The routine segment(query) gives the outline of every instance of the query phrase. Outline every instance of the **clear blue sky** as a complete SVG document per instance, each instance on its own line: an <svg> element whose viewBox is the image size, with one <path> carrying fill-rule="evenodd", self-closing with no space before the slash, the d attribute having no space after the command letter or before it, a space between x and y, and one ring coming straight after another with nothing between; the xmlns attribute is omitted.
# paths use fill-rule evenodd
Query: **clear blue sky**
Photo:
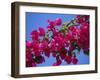
<svg viewBox="0 0 100 80"><path fill-rule="evenodd" d="M36 30L40 27L42 27L46 30L47 25L48 25L47 21L48 19L53 20L55 20L57 18L61 18L62 19L62 23L69 21L76 17L76 15L70 14L55 14L51 13L53 14L49 13L38 13L26 12L26 40L30 41L31 40L30 35L30 34L32 30ZM80 55L77 56L77 57L79 61L77 65L80 64L78 65L82 64L80 65L85 64L83 65L88 64L89 64L89 56L85 55L84 54L82 50L81 51ZM37 65L40 66L50 66L56 61L55 58L54 59L51 55L50 58L46 58L45 56L46 61L44 63ZM63 65L67 65L64 61L62 64Z"/></svg>

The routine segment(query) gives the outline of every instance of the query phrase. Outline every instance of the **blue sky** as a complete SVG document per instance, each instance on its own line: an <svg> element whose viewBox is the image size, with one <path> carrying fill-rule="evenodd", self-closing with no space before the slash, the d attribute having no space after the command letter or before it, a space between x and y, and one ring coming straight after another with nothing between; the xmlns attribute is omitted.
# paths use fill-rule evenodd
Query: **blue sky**
<svg viewBox="0 0 100 80"><path fill-rule="evenodd" d="M49 19L54 21L56 18L61 18L62 19L62 23L69 21L76 17L76 15L72 14L60 14L46 13L40 13L26 12L26 40L30 41L31 40L30 35L30 34L32 30L36 30L40 27L42 27L46 30L48 25L47 20ZM89 56L85 55L84 54L82 50L81 51L80 55L77 56L78 60L80 61L77 63L82 65L83 64L89 64ZM51 55L50 58L46 58L45 56L46 61L42 64L37 65L39 66L50 66L56 61L55 58L54 59ZM64 61L62 64L63 65L67 65Z"/></svg>

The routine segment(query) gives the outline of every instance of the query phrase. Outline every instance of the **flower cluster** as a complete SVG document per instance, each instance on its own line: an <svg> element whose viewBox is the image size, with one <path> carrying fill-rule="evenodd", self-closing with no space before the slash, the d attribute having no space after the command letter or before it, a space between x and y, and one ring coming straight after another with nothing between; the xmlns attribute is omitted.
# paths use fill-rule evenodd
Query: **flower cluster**
<svg viewBox="0 0 100 80"><path fill-rule="evenodd" d="M58 18L54 21L49 20L47 21L48 23L47 30L45 30L45 29L41 27L37 30L33 30L30 35L31 35L32 41L26 41L26 66L28 67L37 66L37 64L40 64L46 61L44 57L45 56L49 58L51 54L55 59L56 57L56 62L55 62L51 65L56 66L58 66L62 64L62 61L64 61L68 64L76 64L78 63L77 54L78 53L79 53L81 49L83 50L85 54L89 54L89 16L87 15L77 15L75 19L69 22L62 23L62 19L60 18ZM75 50L79 51L76 54Z"/></svg>

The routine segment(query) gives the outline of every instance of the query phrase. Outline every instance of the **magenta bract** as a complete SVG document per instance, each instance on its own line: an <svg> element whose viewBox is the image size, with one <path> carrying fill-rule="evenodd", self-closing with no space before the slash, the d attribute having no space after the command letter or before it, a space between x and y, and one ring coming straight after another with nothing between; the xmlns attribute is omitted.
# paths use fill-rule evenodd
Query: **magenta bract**
<svg viewBox="0 0 100 80"><path fill-rule="evenodd" d="M38 65L36 64L41 64L45 62L46 61L45 59L45 55L48 59L49 58L51 54L55 59L56 57L56 62L55 62L51 65L56 66L58 66L62 64L62 61L65 61L67 65L68 64L78 64L77 54L79 55L81 49L82 51L83 49L84 53L88 54L89 52L89 46L90 48L89 39L89 26L90 28L89 23L89 16L85 15L79 15L74 19L73 26L71 22L67 23L70 25L64 24L62 23L62 19L60 18L55 19L55 21L49 20L48 19L48 23L47 30L41 27L40 26L38 30L33 30L30 35L31 35L32 41L26 41L26 67L34 67ZM76 53L73 51L75 50L77 49L79 51ZM59 26L61 27L58 27Z"/></svg>

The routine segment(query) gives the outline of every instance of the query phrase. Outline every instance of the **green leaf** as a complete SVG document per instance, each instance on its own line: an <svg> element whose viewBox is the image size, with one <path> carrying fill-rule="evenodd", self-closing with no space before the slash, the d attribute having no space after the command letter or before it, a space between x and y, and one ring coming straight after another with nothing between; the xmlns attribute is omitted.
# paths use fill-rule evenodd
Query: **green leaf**
<svg viewBox="0 0 100 80"><path fill-rule="evenodd" d="M48 34L46 33L44 38L47 39L48 39Z"/></svg>

